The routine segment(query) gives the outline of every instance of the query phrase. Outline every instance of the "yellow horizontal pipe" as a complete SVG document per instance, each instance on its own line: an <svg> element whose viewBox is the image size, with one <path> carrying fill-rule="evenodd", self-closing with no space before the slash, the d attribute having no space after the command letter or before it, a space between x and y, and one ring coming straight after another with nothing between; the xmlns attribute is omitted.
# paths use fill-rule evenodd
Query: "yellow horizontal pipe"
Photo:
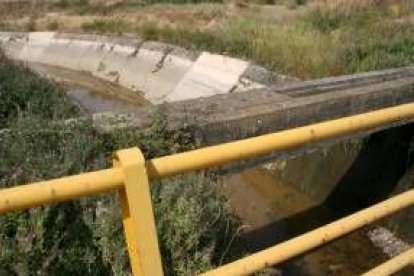
<svg viewBox="0 0 414 276"><path fill-rule="evenodd" d="M414 264L414 248L412 248L400 254L388 261L365 273L361 275L364 276L386 276L391 275L406 267L411 264L411 265Z"/></svg>
<svg viewBox="0 0 414 276"><path fill-rule="evenodd" d="M146 162L147 171L151 180L162 178L194 170L209 168L231 162L264 155L272 152L294 148L314 142L318 142L338 136L352 134L357 132L376 128L380 126L414 118L414 103L379 110L366 113L292 129L256 137L190 151L183 153L153 159ZM122 185L122 174L115 168L101 171L68 177L0 190L0 214L11 211L37 206L44 204L78 198L84 196L98 193L118 188Z"/></svg>
<svg viewBox="0 0 414 276"><path fill-rule="evenodd" d="M148 160L146 164L150 179L156 179L170 176L194 170L204 169L223 164L248 158L256 157L270 153L270 152L295 148L304 145L358 132L377 128L383 125L395 123L405 119L414 119L414 104L411 103L352 116L323 122L307 126L286 130L271 134L264 135L253 138L203 148L169 156Z"/></svg>
<svg viewBox="0 0 414 276"><path fill-rule="evenodd" d="M34 207L44 204L79 198L80 197L99 193L107 191L123 185L123 177L121 169L107 169L94 172L71 176L53 180L39 182L31 184L18 186L1 190L0 191L0 214L12 211Z"/></svg>
<svg viewBox="0 0 414 276"><path fill-rule="evenodd" d="M208 276L223 276L248 275L267 267L278 264L329 242L384 217L409 206L414 205L414 190L410 190L373 206L336 221L297 237L267 249L254 254L205 273L201 275Z"/></svg>

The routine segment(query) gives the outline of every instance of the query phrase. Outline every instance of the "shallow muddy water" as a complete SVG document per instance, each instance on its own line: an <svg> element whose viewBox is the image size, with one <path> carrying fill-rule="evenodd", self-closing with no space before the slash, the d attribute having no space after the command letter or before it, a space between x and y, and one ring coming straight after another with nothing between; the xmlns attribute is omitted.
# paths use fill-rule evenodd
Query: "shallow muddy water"
<svg viewBox="0 0 414 276"><path fill-rule="evenodd" d="M238 174L227 177L222 184L222 192L228 198L233 211L240 217L246 227L242 239L243 246L250 252L256 252L277 244L323 225L331 221L337 216L330 210L313 199L296 190L291 184L285 182L275 174L266 169L259 168L257 169L250 169ZM277 272L272 271L267 274L274 275L307 275L315 276L324 275L358 275L376 266L387 259L380 249L375 247L366 234L368 227L327 245L281 265L276 268Z"/></svg>
<svg viewBox="0 0 414 276"><path fill-rule="evenodd" d="M67 92L69 97L85 112L90 113L112 112L117 113L122 113L126 114L135 112L138 107L151 104L138 92L132 91L122 87L113 82L98 79L88 73L80 72L46 65L36 64L30 65L33 69L41 74L54 79L60 83Z"/></svg>

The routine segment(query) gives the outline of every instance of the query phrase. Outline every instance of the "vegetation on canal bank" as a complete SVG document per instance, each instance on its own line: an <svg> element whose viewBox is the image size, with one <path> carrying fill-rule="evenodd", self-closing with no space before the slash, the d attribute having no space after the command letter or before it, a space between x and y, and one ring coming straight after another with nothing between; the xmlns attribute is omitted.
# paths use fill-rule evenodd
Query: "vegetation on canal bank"
<svg viewBox="0 0 414 276"><path fill-rule="evenodd" d="M251 1L233 0L213 3L183 4L176 1L156 4L157 1L114 1L113 5L98 1L81 1L59 6L39 6L35 8L19 8L16 4L10 12L2 16L0 28L7 30L54 30L68 32L78 32L114 35L133 34L148 40L163 41L190 49L211 51L248 59L275 71L307 79L388 68L414 64L414 4L408 0L351 0L329 1L314 0L302 1Z"/></svg>
<svg viewBox="0 0 414 276"><path fill-rule="evenodd" d="M404 1L396 1L391 5L386 4L387 1L348 1L325 2L311 5L299 11L293 19L283 18L277 19L275 15L265 14L266 8L261 9L256 7L257 11L246 12L246 16L227 16L210 28L198 29L187 26L176 26L149 24L143 24L136 27L137 33L145 39L168 42L188 48L205 50L224 53L252 60L272 70L307 79L405 66L414 64L414 5Z"/></svg>
<svg viewBox="0 0 414 276"><path fill-rule="evenodd" d="M111 166L111 153L117 149L139 146L148 158L194 147L190 136L186 131L166 131L161 118L155 119L153 125L145 130L134 129L117 130L112 133L102 133L94 129L90 120L78 116L79 112L54 82L40 77L25 67L11 62L0 55L0 116L1 120L0 147L0 184L1 188L104 168ZM129 268L117 194L107 194L8 214L0 217L0 275L129 275ZM228 249L234 237L237 221L233 218L225 201L216 194L207 178L194 174L154 183L151 189L164 268L168 275L189 275L208 269L229 258Z"/></svg>
<svg viewBox="0 0 414 276"><path fill-rule="evenodd" d="M50 30L106 34L135 34L148 40L156 40L179 45L191 49L212 51L249 59L270 69L306 79L409 65L414 64L414 9L408 0L378 1L363 0L319 1L283 1L284 6L277 5L265 6L255 4L279 4L283 2L265 0L228 3L192 5L142 5L120 4L108 7L90 5L89 1L81 1L72 7L68 1L61 1L60 5L43 9L0 9L0 29L33 31ZM166 131L162 118L155 118L153 125L147 130L132 129L103 133L94 129L91 121L81 117L77 109L53 81L41 78L25 67L11 62L0 54L0 161L0 187L6 187L103 168L111 166L111 153L116 149L139 146L148 158L194 147L191 134L180 130ZM0 216L0 275L66 274L71 275L127 275L129 270L118 200L115 193L42 207ZM152 184L152 194L161 249L166 272L170 275L195 274L218 264L233 256L227 248L231 244L239 224L232 216L225 201L216 194L208 178L198 174L194 174Z"/></svg>

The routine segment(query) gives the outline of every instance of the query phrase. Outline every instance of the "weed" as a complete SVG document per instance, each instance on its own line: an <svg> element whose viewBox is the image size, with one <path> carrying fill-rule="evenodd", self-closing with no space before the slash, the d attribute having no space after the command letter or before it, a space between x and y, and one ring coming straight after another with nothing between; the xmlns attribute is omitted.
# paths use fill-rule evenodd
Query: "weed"
<svg viewBox="0 0 414 276"><path fill-rule="evenodd" d="M288 9L295 9L299 7L297 6L305 5L307 1L305 0L287 0L289 1L285 1L285 3L284 3Z"/></svg>
<svg viewBox="0 0 414 276"><path fill-rule="evenodd" d="M395 21L388 8L382 5L355 1L339 1L337 5L331 4L318 5L308 11L291 24L278 23L272 24L257 18L230 18L218 28L203 30L181 27L176 28L155 26L146 24L138 26L137 33L147 39L157 40L180 45L187 48L223 53L250 59L274 71L279 71L306 79L409 65L413 63L412 52L414 40L413 34L414 26L410 21Z"/></svg>
<svg viewBox="0 0 414 276"><path fill-rule="evenodd" d="M82 27L83 30L87 32L91 32L100 34L111 33L121 34L127 31L128 31L129 27L128 23L122 19L118 18L112 19L113 18L109 19L97 19L90 22L83 23L81 27Z"/></svg>
<svg viewBox="0 0 414 276"><path fill-rule="evenodd" d="M192 175L154 184L152 192L158 231L163 256L169 256L164 259L164 270L167 275L194 275L212 268L225 260L230 260L236 256L226 251L226 247L232 247L232 242L238 223L233 219L229 207L223 203L223 199L218 198L211 186L203 177ZM194 190L199 191L194 194Z"/></svg>
<svg viewBox="0 0 414 276"><path fill-rule="evenodd" d="M106 195L34 209L0 217L0 236L3 246L0 256L0 264L9 273L27 274L31 271L37 271L42 274L82 274L107 275L114 273L120 275L128 273L128 256L126 252L118 199L112 195ZM129 145L138 146L144 150L146 155L157 155L176 143L163 141L163 136L159 134L141 133L137 130L124 133L120 130L113 136L109 134L100 134L92 128L89 121L76 120L65 123L32 119L23 119L10 126L10 130L2 135L0 146L0 157L3 161L0 166L1 186L6 186L47 179L110 166L109 156L113 149ZM195 274L213 267L222 261L235 256L226 249L231 245L238 222L233 219L224 200L218 197L207 180L202 175L175 178L151 185L154 209L164 267L167 275ZM161 132L162 128L156 122L152 129Z"/></svg>
<svg viewBox="0 0 414 276"><path fill-rule="evenodd" d="M46 25L47 30L54 31L58 29L59 25L57 20L48 20L46 24L47 26Z"/></svg>
<svg viewBox="0 0 414 276"><path fill-rule="evenodd" d="M24 27L25 31L30 32L36 31L37 26L36 19L34 16L31 16L28 20Z"/></svg>
<svg viewBox="0 0 414 276"><path fill-rule="evenodd" d="M90 1L88 0L77 0L75 1L74 1L76 6L86 6L90 5Z"/></svg>
<svg viewBox="0 0 414 276"><path fill-rule="evenodd" d="M154 116L154 123L147 129L126 129L104 134L95 130L91 121L77 117L78 111L67 99L58 86L49 80L41 78L25 67L9 61L4 56L0 56L0 87L2 127L8 127L0 135L0 187L7 187L104 168L111 166L111 153L117 149L135 146L140 147L147 158L192 148L194 144L191 134L181 130L168 130L162 115ZM0 216L0 275L30 275L34 273L46 275L130 275L118 198L112 193L74 201L46 206ZM216 195L208 179L199 174L151 184L153 202L164 268L168 275L195 274L211 267L233 256L228 249L233 239L237 222L231 215L224 200Z"/></svg>
<svg viewBox="0 0 414 276"><path fill-rule="evenodd" d="M30 71L26 66L8 61L0 50L0 129L7 127L19 118L28 116L46 119L62 119L74 116L78 113L75 107L66 96L57 86L53 81L42 78Z"/></svg>
<svg viewBox="0 0 414 276"><path fill-rule="evenodd" d="M58 0L55 4L56 7L60 8L64 9L62 8L67 8L69 5L68 0Z"/></svg>
<svg viewBox="0 0 414 276"><path fill-rule="evenodd" d="M223 3L223 0L147 0L146 2L150 4L158 4L162 3L171 4L183 4L196 3L194 4L201 3Z"/></svg>
<svg viewBox="0 0 414 276"><path fill-rule="evenodd" d="M340 52L347 66L347 73L360 72L412 65L414 62L414 40L411 34L414 32L414 25L405 25L397 22L389 23L384 23L375 24L375 25L365 29L354 29L344 33L344 39L348 39L353 42L342 48ZM364 40L366 36L370 36L370 40Z"/></svg>
<svg viewBox="0 0 414 276"><path fill-rule="evenodd" d="M33 271L42 274L63 274L67 275L94 274L108 274L109 264L102 261L101 251L95 243L90 225L86 224L84 220L85 207L80 202L69 202L12 214L0 217L0 239L2 243L2 252L0 256L0 265L7 273L29 275ZM9 130L1 136L0 157L2 161L0 167L0 178L2 187L72 174L96 167L99 162L99 155L103 143L88 122L73 121L65 123L33 118L24 118L9 126Z"/></svg>

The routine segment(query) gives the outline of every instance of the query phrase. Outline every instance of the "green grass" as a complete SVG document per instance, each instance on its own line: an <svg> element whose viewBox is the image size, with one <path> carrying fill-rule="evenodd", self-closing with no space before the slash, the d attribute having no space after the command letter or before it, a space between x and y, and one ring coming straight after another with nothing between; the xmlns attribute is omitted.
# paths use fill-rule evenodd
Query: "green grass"
<svg viewBox="0 0 414 276"><path fill-rule="evenodd" d="M0 239L2 243L2 249L0 255L0 269L3 275L32 275L33 272L54 275L62 273L65 275L108 274L110 264L102 260L102 254L93 237L93 227L85 222L85 215L89 209L84 206L94 207L93 202L69 202L5 215L0 217ZM101 162L98 157L102 146L102 141L97 133L91 129L88 122L75 122L65 123L38 119L24 118L9 126L9 131L2 134L0 146L0 157L2 161L0 169L1 186L6 187L24 183L68 175L91 169Z"/></svg>
<svg viewBox="0 0 414 276"><path fill-rule="evenodd" d="M167 275L194 275L208 270L217 265L234 258L233 243L236 236L238 222L232 216L229 207L223 203L203 177L197 176L187 176L168 181L155 184L152 190L157 221L157 225L161 246L164 264L164 270Z"/></svg>
<svg viewBox="0 0 414 276"><path fill-rule="evenodd" d="M36 18L33 16L31 16L25 24L24 28L26 32L32 32L36 31L37 27Z"/></svg>
<svg viewBox="0 0 414 276"><path fill-rule="evenodd" d="M130 29L128 24L123 20L119 18L111 18L109 19L96 19L90 22L87 22L83 23L81 27L83 31L101 34L119 34L119 35L126 32Z"/></svg>
<svg viewBox="0 0 414 276"><path fill-rule="evenodd" d="M396 16L384 7L376 6L362 9L348 10L323 8L309 11L290 24L260 21L260 16L228 17L226 22L212 29L202 30L186 27L175 27L148 25L132 25L120 18L93 21L82 26L85 32L116 34L132 31L149 40L158 40L180 45L188 48L218 52L250 59L271 69L306 79L409 65L414 64L414 23ZM8 128L0 133L0 185L4 187L88 171L111 166L111 153L117 149L139 146L148 158L193 148L195 143L191 134L185 130L167 130L162 117L156 117L152 126L144 130L136 129L118 130L106 135L96 131L88 120L66 120L79 117L79 112L55 83L41 78L23 66L12 63L0 54L0 129ZM128 275L128 264L118 199L114 193L0 216L0 275L58 274L63 275ZM208 178L201 175L190 175L152 184L152 194L165 272L170 275L193 275L236 256L231 247L238 223L232 216L224 199L217 196Z"/></svg>
<svg viewBox="0 0 414 276"><path fill-rule="evenodd" d="M63 92L59 90L56 84L52 81L40 78L26 67L17 65L8 61L0 50L0 129L5 128L14 123L20 118L28 117L44 119L57 120L73 117L78 114L76 107L72 104Z"/></svg>
<svg viewBox="0 0 414 276"><path fill-rule="evenodd" d="M223 3L223 0L148 0L144 2L148 4L188 4L209 3Z"/></svg>
<svg viewBox="0 0 414 276"><path fill-rule="evenodd" d="M0 187L6 187L85 172L112 166L111 156L113 151L133 146L139 146L147 158L193 148L194 142L191 133L184 130L167 130L162 116L156 116L152 125L146 129L120 129L110 133L102 133L95 130L90 120L79 117L77 110L54 82L41 78L22 65L15 64L2 57L0 65L1 129L0 134ZM113 193L11 213L0 217L0 275L129 275L129 267L117 194ZM217 195L209 179L199 173L154 183L151 189L164 268L168 275L192 275L216 265L234 256L232 245L238 224L231 214L225 200Z"/></svg>
<svg viewBox="0 0 414 276"><path fill-rule="evenodd" d="M410 65L414 63L413 47L414 41L413 5L407 0L400 0L391 5L384 1L355 0L321 1L316 5L310 1L283 0L269 1L281 5L301 6L296 13L280 7L262 7L256 4L267 3L267 0L247 1L248 7L233 7L229 5L213 5L213 11L206 6L186 5L179 6L163 5L172 1L150 1L146 2L128 1L108 6L87 1L61 1L60 5L70 14L94 14L94 19L79 26L85 33L116 34L135 33L145 39L165 42L196 50L205 50L248 59L271 70L305 79L309 79ZM31 29L42 28L29 20L27 25L21 28ZM59 26L45 24L46 28L66 30L64 24ZM140 7L158 2L162 4L151 7ZM146 13L153 13L161 18L154 18ZM266 10L274 8L271 12Z"/></svg>
<svg viewBox="0 0 414 276"><path fill-rule="evenodd" d="M273 23L261 20L260 16L229 17L225 23L213 29L205 30L200 30L184 27L155 26L146 24L137 26L137 33L145 39L162 41L183 46L187 48L211 51L249 59L272 70L277 71L307 79L410 65L414 63L413 51L414 47L414 25L411 21L397 18L386 8L373 6L363 9L352 10L348 9L320 8L311 9L291 23Z"/></svg>
<svg viewBox="0 0 414 276"><path fill-rule="evenodd" d="M118 2L111 4L107 5L106 3L98 2L93 3L89 0L69 1L65 0L61 0L54 4L55 8L61 9L68 10L72 13L83 15L91 14L98 15L107 15L115 11L122 10L127 10L133 8L138 8L146 6L162 4L179 5L187 4L210 3L223 3L223 0L154 0L132 1L126 1Z"/></svg>
<svg viewBox="0 0 414 276"><path fill-rule="evenodd" d="M46 26L47 30L51 31L55 31L59 28L59 24L57 20L48 20L46 24Z"/></svg>

